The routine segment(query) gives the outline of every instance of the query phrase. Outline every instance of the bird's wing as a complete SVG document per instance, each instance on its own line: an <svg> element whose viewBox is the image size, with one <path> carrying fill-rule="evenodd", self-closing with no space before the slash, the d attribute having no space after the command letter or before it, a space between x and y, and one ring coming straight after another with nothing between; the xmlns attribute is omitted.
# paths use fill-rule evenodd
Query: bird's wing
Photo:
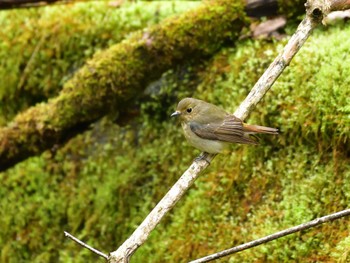
<svg viewBox="0 0 350 263"><path fill-rule="evenodd" d="M215 140L233 143L252 144L258 144L256 141L246 136L244 136L243 125L241 120L233 115L227 115L222 121L213 123L206 123L206 124L194 122L190 122L191 131L201 138L211 140Z"/></svg>

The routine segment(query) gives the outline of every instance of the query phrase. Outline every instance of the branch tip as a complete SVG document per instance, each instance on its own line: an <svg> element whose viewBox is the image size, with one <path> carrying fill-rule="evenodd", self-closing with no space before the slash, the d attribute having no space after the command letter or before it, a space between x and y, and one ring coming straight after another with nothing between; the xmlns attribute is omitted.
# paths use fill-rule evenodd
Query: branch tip
<svg viewBox="0 0 350 263"><path fill-rule="evenodd" d="M80 240L69 233L65 231L64 232L65 237L67 237L74 241L80 245L86 248L96 254L100 256L101 257L105 258L107 261L109 257L105 254L98 250L88 245Z"/></svg>

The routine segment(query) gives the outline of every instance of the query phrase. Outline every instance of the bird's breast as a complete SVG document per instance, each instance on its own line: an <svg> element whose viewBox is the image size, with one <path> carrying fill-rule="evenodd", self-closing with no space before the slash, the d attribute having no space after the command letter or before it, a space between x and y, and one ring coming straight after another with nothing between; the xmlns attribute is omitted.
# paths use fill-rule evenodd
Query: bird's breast
<svg viewBox="0 0 350 263"><path fill-rule="evenodd" d="M187 123L181 122L185 137L190 144L196 148L202 151L215 154L223 152L228 146L228 143L216 140L212 140L204 139L198 136L193 132L192 131L190 127Z"/></svg>

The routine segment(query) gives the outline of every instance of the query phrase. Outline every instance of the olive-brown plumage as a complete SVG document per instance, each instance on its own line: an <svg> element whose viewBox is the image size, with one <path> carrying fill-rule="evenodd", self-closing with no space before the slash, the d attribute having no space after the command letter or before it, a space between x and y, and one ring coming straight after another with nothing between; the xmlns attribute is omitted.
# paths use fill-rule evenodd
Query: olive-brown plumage
<svg viewBox="0 0 350 263"><path fill-rule="evenodd" d="M179 116L185 137L191 145L205 152L212 153L219 153L225 150L230 143L253 144L255 145L259 143L248 135L259 133L278 134L278 129L262 126L245 124L237 117L214 105L198 99L190 98L185 98L179 102L175 112L170 116Z"/></svg>

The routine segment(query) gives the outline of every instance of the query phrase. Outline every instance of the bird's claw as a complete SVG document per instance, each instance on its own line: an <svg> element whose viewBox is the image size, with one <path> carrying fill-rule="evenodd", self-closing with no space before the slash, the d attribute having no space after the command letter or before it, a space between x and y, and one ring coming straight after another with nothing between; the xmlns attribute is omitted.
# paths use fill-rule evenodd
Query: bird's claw
<svg viewBox="0 0 350 263"><path fill-rule="evenodd" d="M201 155L197 157L193 160L197 162L203 160L207 162L209 166L211 163L208 159L207 157L209 156L209 153L205 152L203 152L200 154Z"/></svg>

